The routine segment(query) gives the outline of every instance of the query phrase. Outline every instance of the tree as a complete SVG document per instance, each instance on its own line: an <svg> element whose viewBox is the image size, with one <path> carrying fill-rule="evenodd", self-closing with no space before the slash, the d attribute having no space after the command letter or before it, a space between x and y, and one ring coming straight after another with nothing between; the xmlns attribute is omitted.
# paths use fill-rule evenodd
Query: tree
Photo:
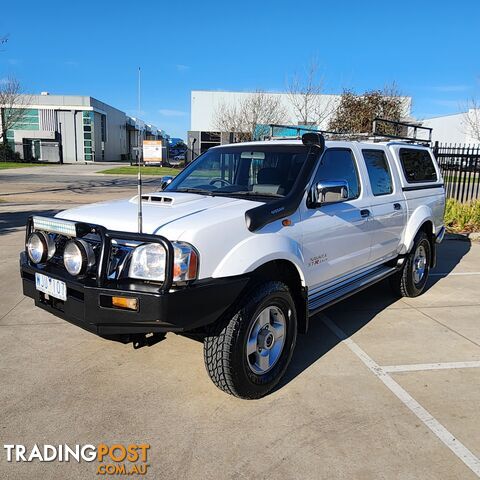
<svg viewBox="0 0 480 480"><path fill-rule="evenodd" d="M287 87L287 94L290 102L295 113L296 121L302 125L313 125L320 126L328 117L331 113L333 108L332 101L329 97L322 96L323 88L323 79L318 77L318 64L316 60L312 60L305 71L303 76L295 74L290 81Z"/></svg>
<svg viewBox="0 0 480 480"><path fill-rule="evenodd" d="M235 134L237 141L247 141L251 140L255 137L261 137L269 133L268 125L272 124L285 122L287 117L285 109L281 104L280 97L274 94L270 94L263 91L257 90L256 92L247 96L239 102L231 103L231 104L224 102L218 106L214 115L214 119L215 127L221 132L231 132Z"/></svg>
<svg viewBox="0 0 480 480"><path fill-rule="evenodd" d="M350 90L344 90L339 103L329 123L329 129L337 132L346 133L373 134L373 120L378 117L384 119L396 121L400 121L407 113L404 99L399 94L396 85L393 84L381 90L374 90L368 91L361 95L356 94ZM389 134L398 133L394 126L390 127L382 124L382 133Z"/></svg>
<svg viewBox="0 0 480 480"><path fill-rule="evenodd" d="M472 98L467 105L467 110L464 116L464 121L467 127L467 134L472 137L475 141L480 142L480 103L476 99Z"/></svg>
<svg viewBox="0 0 480 480"><path fill-rule="evenodd" d="M26 111L26 106L29 100L23 95L22 95L19 81L13 77L9 77L0 84L0 139L5 145L7 142L6 134L7 130L11 129L24 118Z"/></svg>

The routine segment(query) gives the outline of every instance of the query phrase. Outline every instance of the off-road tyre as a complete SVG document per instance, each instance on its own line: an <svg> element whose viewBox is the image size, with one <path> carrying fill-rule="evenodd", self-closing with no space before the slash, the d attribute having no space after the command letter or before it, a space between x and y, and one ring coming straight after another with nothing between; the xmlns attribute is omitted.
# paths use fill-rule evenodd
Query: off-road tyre
<svg viewBox="0 0 480 480"><path fill-rule="evenodd" d="M227 393L243 399L257 399L263 397L275 387L284 374L290 362L295 346L297 334L297 318L294 301L287 285L278 281L269 281L257 285L246 293L239 301L230 313L210 327L204 340L204 358L206 369L213 383L220 389ZM261 375L257 375L251 370L246 352L248 335L260 312L271 306L280 309L286 319L285 338L283 348L277 361L270 370Z"/></svg>
<svg viewBox="0 0 480 480"><path fill-rule="evenodd" d="M420 231L415 238L414 244L410 252L406 257L402 269L398 272L390 277L390 284L395 295L402 297L416 297L422 294L428 279L431 263L432 251L432 247L429 239L425 232ZM420 247L424 248L426 260L425 270L420 281L415 282L415 262Z"/></svg>

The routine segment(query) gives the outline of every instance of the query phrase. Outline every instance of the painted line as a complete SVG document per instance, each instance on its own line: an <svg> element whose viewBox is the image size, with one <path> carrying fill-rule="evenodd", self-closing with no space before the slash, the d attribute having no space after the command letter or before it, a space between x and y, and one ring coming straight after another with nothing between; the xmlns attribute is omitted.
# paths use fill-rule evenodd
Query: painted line
<svg viewBox="0 0 480 480"><path fill-rule="evenodd" d="M453 362L439 363L421 364L401 365L383 366L381 367L386 373L407 372L433 370L453 369L476 368L480 368L480 361L469 361L465 362Z"/></svg>
<svg viewBox="0 0 480 480"><path fill-rule="evenodd" d="M367 367L376 377L380 379L391 392L436 435L439 440L446 446L469 468L480 478L480 459L475 456L472 452L457 439L405 390L380 366L333 322L323 314L320 314L325 324Z"/></svg>
<svg viewBox="0 0 480 480"><path fill-rule="evenodd" d="M480 275L480 272L454 272L452 273L430 273L430 276L465 276L476 275Z"/></svg>

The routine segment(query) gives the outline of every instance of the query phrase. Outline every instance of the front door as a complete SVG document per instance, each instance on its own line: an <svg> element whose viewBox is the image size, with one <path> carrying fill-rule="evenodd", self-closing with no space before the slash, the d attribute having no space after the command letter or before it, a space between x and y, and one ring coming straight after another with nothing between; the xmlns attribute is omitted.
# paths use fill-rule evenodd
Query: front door
<svg viewBox="0 0 480 480"><path fill-rule="evenodd" d="M357 270L367 265L370 257L371 237L371 231L369 226L370 206L358 173L358 165L353 151L349 148L328 148L323 155L315 177L314 184L322 181L343 180L347 181L349 186L349 194L348 199L342 202L327 204L314 208L304 207L302 216L303 251L307 284L311 290L334 281L343 279Z"/></svg>

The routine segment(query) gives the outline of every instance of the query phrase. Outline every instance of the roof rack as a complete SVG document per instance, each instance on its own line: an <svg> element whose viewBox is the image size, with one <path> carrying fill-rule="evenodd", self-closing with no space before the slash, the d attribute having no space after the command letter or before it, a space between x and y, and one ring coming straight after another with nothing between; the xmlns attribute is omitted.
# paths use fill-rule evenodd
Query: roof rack
<svg viewBox="0 0 480 480"><path fill-rule="evenodd" d="M424 127L413 122L407 122L395 121L376 117L373 121L373 128L372 128L374 137L379 137L402 140L408 142L431 145L432 141L432 128L428 127ZM419 130L428 132L428 139L418 137ZM409 136L409 132L413 129L413 136ZM402 134L406 132L406 135ZM383 126L383 132L382 129L382 124Z"/></svg>
<svg viewBox="0 0 480 480"><path fill-rule="evenodd" d="M287 140L292 138L301 139L302 132L308 132L321 133L325 138L333 137L338 140L370 140L376 142L388 139L388 140L395 139L411 143L417 143L431 145L432 141L432 128L420 126L412 122L403 122L384 119L376 117L373 121L372 134L366 133L357 133L339 132L317 129L305 126L295 125L273 124L269 124L270 131L270 135L264 137L267 139L274 139L278 140L283 139ZM290 131L294 131L297 135L281 135L279 136L274 134L276 128ZM428 131L428 139L418 138L419 130ZM413 136L408 136L410 129L413 129Z"/></svg>

